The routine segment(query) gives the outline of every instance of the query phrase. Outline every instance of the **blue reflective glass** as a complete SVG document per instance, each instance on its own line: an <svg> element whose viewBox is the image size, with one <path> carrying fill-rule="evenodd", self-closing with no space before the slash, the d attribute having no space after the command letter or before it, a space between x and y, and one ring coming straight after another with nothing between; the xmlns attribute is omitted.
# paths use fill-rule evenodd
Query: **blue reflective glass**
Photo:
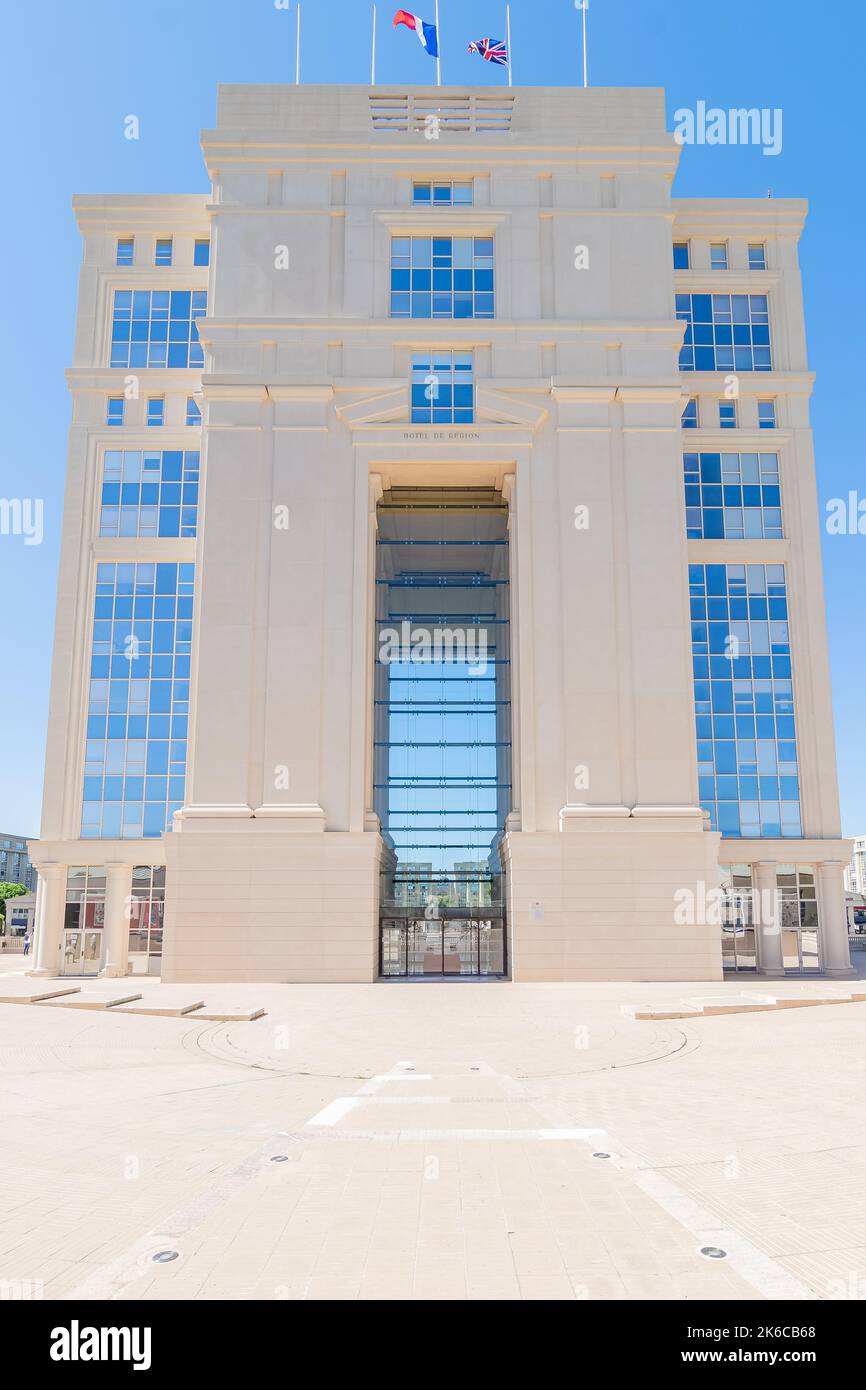
<svg viewBox="0 0 866 1390"><path fill-rule="evenodd" d="M133 838L161 835L169 826L169 791L173 805L182 803L186 725L175 730L171 790L167 783L169 716L175 686L178 701L186 707L189 683L170 679L173 660L190 661L191 624L163 619L153 624L143 614L132 621L132 610L146 609L156 589L164 603L192 602L194 575L191 564L99 563L93 637L93 659L107 660L98 656L98 647L107 646L111 652L112 680L91 680L86 757L81 833L91 838ZM109 710L106 744L91 737L104 730L106 703ZM161 678L160 663L167 663L166 678ZM97 785L103 769L106 777L100 789ZM167 653L161 656L154 654L158 646Z"/></svg>
<svg viewBox="0 0 866 1390"><path fill-rule="evenodd" d="M676 313L678 318L685 320L691 330L680 353L680 370L685 371L718 371L722 370L755 371L772 369L768 317L767 295L730 295L678 294L676 298Z"/></svg>
<svg viewBox="0 0 866 1390"><path fill-rule="evenodd" d="M114 367L197 367L203 365L203 354L198 340L194 312L206 308L206 291L116 291L114 298L111 357L110 364ZM165 316L170 308L170 322ZM166 352L166 339L170 346Z"/></svg>
<svg viewBox="0 0 866 1390"><path fill-rule="evenodd" d="M722 834L751 838L780 836L792 837L801 835L788 629L784 620L767 625L768 594L785 590L784 566L731 564L688 567L692 607L700 612L704 603L710 611L711 623L693 622L692 635L695 669L694 694L696 717L701 801ZM713 676L709 683L701 677L698 663L708 635ZM722 455L723 475L731 472L739 455ZM748 591L748 615L741 609Z"/></svg>
<svg viewBox="0 0 866 1390"><path fill-rule="evenodd" d="M493 241L489 238L413 237L394 237L391 244L391 289L390 312L392 317L435 318L494 317Z"/></svg>

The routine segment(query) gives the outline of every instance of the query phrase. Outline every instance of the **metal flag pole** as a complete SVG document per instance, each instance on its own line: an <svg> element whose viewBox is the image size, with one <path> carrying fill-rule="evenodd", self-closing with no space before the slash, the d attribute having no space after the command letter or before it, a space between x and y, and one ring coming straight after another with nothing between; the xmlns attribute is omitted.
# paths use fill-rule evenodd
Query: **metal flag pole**
<svg viewBox="0 0 866 1390"><path fill-rule="evenodd" d="M587 48L587 21L586 17L587 9L587 0L582 0L582 36L583 58L583 84L584 88L588 87Z"/></svg>
<svg viewBox="0 0 866 1390"><path fill-rule="evenodd" d="M510 2L506 6L506 38L507 52L508 74L508 86L512 87L512 50L511 31Z"/></svg>
<svg viewBox="0 0 866 1390"><path fill-rule="evenodd" d="M376 80L376 39L377 17L377 8L375 2L372 6L372 56L371 85L375 86Z"/></svg>
<svg viewBox="0 0 866 1390"><path fill-rule="evenodd" d="M435 0L435 21L437 41L436 74L437 72L437 87L441 85L441 40L439 24L439 0Z"/></svg>
<svg viewBox="0 0 866 1390"><path fill-rule="evenodd" d="M300 83L300 47L301 25L301 6L299 2L297 5L296 24L296 50L295 83L296 85Z"/></svg>

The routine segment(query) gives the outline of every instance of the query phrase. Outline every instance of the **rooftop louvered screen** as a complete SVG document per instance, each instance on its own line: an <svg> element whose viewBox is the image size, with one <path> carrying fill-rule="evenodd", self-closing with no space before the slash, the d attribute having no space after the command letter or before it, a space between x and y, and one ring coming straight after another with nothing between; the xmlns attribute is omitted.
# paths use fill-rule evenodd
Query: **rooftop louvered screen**
<svg viewBox="0 0 866 1390"><path fill-rule="evenodd" d="M511 126L514 98L500 95L482 96L477 95L423 99L408 95L370 96L370 109L373 126L376 131L418 132L423 133L435 127L440 133L454 134L459 133L478 134L509 133Z"/></svg>

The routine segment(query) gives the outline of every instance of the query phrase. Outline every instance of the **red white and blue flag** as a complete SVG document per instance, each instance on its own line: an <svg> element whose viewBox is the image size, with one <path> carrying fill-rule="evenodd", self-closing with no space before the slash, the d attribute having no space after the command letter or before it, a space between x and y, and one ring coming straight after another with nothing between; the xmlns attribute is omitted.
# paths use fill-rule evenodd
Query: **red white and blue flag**
<svg viewBox="0 0 866 1390"><path fill-rule="evenodd" d="M423 47L431 57L438 58L438 37L436 25L427 23L417 16L407 11L400 9L394 16L393 27L403 24L416 32Z"/></svg>
<svg viewBox="0 0 866 1390"><path fill-rule="evenodd" d="M497 65L507 65L508 61L506 43L487 37L476 42L470 43L468 50L469 54L477 54L487 61Z"/></svg>

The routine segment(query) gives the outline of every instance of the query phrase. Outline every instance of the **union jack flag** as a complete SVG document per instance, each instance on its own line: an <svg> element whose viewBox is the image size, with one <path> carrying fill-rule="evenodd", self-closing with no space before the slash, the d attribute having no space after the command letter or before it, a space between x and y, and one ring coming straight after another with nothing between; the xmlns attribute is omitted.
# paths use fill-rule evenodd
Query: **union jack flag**
<svg viewBox="0 0 866 1390"><path fill-rule="evenodd" d="M475 42L470 43L467 51L471 54L477 54L486 60L497 65L507 65L508 61L506 46L504 42L487 37Z"/></svg>

